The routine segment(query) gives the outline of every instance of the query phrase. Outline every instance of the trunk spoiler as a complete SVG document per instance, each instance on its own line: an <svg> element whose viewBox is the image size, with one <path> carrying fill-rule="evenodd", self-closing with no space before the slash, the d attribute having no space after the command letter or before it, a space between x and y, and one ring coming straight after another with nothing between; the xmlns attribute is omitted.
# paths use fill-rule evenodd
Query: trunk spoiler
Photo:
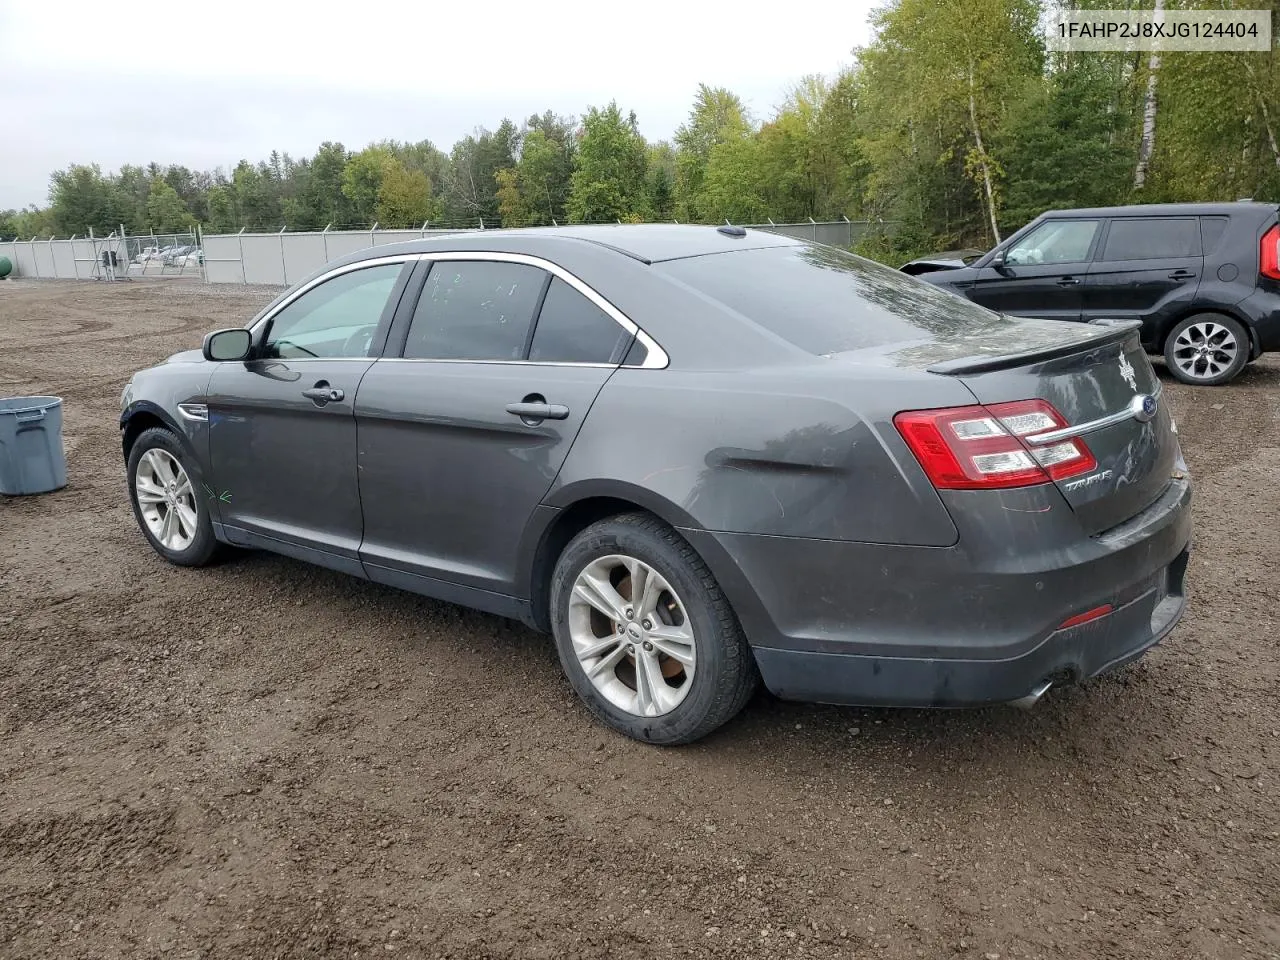
<svg viewBox="0 0 1280 960"><path fill-rule="evenodd" d="M998 355L977 355L941 361L926 368L929 373L951 376L959 376L983 373L1048 361L1078 353L1085 349L1092 349L1126 340L1130 334L1141 328L1141 321L1133 320L1101 318L1090 322L1089 326L1106 327L1108 332L1086 339L1069 341L1027 351Z"/></svg>

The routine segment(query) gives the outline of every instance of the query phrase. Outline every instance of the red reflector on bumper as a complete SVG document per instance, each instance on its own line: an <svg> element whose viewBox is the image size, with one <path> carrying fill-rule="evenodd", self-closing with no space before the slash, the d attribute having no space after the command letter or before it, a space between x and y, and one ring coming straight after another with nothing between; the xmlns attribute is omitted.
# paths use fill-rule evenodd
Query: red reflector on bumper
<svg viewBox="0 0 1280 960"><path fill-rule="evenodd" d="M1071 617L1063 621L1059 626L1059 630L1078 626L1104 617L1113 612L1113 605L1105 604L1098 607Z"/></svg>

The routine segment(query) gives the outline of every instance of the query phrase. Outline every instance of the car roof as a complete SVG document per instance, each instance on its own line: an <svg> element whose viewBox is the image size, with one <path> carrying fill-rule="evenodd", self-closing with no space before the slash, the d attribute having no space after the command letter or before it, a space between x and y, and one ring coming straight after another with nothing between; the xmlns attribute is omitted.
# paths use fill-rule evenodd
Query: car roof
<svg viewBox="0 0 1280 960"><path fill-rule="evenodd" d="M548 254L566 242L590 243L613 251L645 264L749 249L801 245L804 241L763 230L697 225L662 224L617 224L613 225L583 225L471 231L437 236L370 248L349 259L362 259L384 255L393 250L397 253L422 253L446 251L518 252L538 253L541 246Z"/></svg>
<svg viewBox="0 0 1280 960"><path fill-rule="evenodd" d="M1249 201L1236 202L1152 204L1073 209L1069 208L1050 210L1042 214L1041 218L1068 216L1075 217L1093 216L1098 217L1190 216L1229 216L1248 211L1253 214L1276 213L1277 204Z"/></svg>

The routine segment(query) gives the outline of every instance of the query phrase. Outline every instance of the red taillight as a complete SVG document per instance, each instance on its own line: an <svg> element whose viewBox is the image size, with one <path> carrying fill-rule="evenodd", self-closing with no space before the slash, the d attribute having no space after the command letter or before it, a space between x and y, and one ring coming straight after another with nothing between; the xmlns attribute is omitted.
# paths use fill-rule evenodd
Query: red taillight
<svg viewBox="0 0 1280 960"><path fill-rule="evenodd" d="M1065 419L1048 403L1040 399L990 405L903 412L896 415L893 421L936 489L1000 489L1041 484L1090 471L1096 467L1096 459L1079 437L1047 444L1028 444L1025 437L1067 426Z"/></svg>
<svg viewBox="0 0 1280 960"><path fill-rule="evenodd" d="M1280 280L1280 224L1277 224L1265 233L1260 242L1260 273L1265 277L1275 280Z"/></svg>

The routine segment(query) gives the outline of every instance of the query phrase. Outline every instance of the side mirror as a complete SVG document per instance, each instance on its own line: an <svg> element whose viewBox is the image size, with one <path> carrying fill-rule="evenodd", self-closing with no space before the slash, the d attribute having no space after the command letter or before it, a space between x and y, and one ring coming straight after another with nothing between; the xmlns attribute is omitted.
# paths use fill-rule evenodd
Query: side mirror
<svg viewBox="0 0 1280 960"><path fill-rule="evenodd" d="M1007 262L1007 249L996 251L987 265L1002 274L1006 274L1010 271Z"/></svg>
<svg viewBox="0 0 1280 960"><path fill-rule="evenodd" d="M215 362L240 361L248 358L252 345L252 336L250 330L243 328L231 328L213 332L206 335L202 345L202 354L206 360Z"/></svg>

